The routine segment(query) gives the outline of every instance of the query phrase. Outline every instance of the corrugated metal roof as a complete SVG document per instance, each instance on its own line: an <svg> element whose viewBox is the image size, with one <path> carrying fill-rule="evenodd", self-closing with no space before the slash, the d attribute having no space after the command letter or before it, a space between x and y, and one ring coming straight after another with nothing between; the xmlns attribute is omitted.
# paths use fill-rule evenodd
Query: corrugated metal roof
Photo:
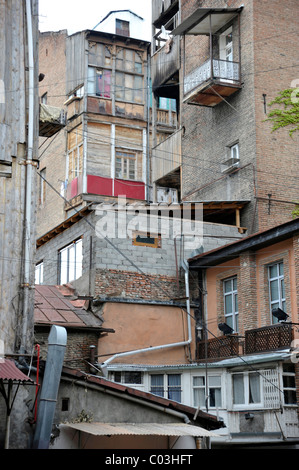
<svg viewBox="0 0 299 470"><path fill-rule="evenodd" d="M20 370L15 365L14 361L7 359L0 359L0 380L4 382L12 381L17 382L27 383L31 383L33 384L34 382Z"/></svg>
<svg viewBox="0 0 299 470"><path fill-rule="evenodd" d="M209 437L217 436L215 434L201 427L191 425L182 423L107 423L95 422L93 423L66 423L67 426L76 430L97 436L118 435L143 435L178 436Z"/></svg>

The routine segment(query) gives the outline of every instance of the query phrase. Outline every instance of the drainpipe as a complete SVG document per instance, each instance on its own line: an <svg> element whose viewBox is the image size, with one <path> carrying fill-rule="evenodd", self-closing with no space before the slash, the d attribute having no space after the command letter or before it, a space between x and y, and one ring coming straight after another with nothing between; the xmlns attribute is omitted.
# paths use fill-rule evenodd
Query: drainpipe
<svg viewBox="0 0 299 470"><path fill-rule="evenodd" d="M27 35L28 41L28 56L29 78L29 83L28 122L28 131L27 154L26 167L25 210L24 219L25 217L25 229L24 252L24 282L23 287L24 291L23 302L23 314L20 351L24 353L26 349L29 308L29 294L31 286L30 284L31 264L30 254L32 249L33 241L31 238L31 222L32 212L31 208L32 200L32 169L33 155L34 133L34 63L33 40L32 21L31 0L26 0Z"/></svg>
<svg viewBox="0 0 299 470"><path fill-rule="evenodd" d="M63 363L67 340L67 334L65 328L53 325L51 328L48 340L48 348L45 371L43 380L37 419L35 433L32 448L35 449L48 449L51 435L55 410Z"/></svg>
<svg viewBox="0 0 299 470"><path fill-rule="evenodd" d="M189 348L192 340L191 329L190 302L189 295L189 270L187 261L184 260L182 263L182 266L185 271L185 277L187 304L187 313L188 319L187 317L188 331L188 338L186 341L155 346L142 349L134 350L122 353L119 353L112 356L104 362L100 364L96 364L99 368L104 376L107 376L107 367L109 363L118 358L142 353L145 352L149 352L171 348L178 347L188 346Z"/></svg>

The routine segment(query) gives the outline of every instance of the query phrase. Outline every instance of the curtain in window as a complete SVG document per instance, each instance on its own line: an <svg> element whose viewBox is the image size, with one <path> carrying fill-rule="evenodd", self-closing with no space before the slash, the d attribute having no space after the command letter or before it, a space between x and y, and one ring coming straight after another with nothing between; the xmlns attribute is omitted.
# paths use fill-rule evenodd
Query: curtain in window
<svg viewBox="0 0 299 470"><path fill-rule="evenodd" d="M236 404L244 404L245 400L244 391L244 379L243 374L234 374L233 377L233 403Z"/></svg>
<svg viewBox="0 0 299 470"><path fill-rule="evenodd" d="M249 376L249 403L259 403L261 402L260 389L260 375L257 373L250 373Z"/></svg>
<svg viewBox="0 0 299 470"><path fill-rule="evenodd" d="M181 376L177 374L172 374L168 376L168 398L179 402L181 401Z"/></svg>
<svg viewBox="0 0 299 470"><path fill-rule="evenodd" d="M156 395L164 397L164 376L162 375L151 375L151 393L155 394Z"/></svg>

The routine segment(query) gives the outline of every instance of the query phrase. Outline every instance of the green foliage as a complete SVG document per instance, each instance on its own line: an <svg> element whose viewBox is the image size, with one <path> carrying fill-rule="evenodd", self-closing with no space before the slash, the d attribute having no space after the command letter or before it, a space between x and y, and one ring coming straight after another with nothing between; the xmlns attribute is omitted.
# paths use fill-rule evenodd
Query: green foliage
<svg viewBox="0 0 299 470"><path fill-rule="evenodd" d="M292 215L294 219L298 217L299 217L299 202L298 204L294 210L292 211Z"/></svg>
<svg viewBox="0 0 299 470"><path fill-rule="evenodd" d="M265 120L273 122L272 132L276 131L277 129L286 127L287 126L291 126L289 133L291 137L295 131L299 131L299 88L291 88L281 91L279 94L270 104L270 106L277 105L281 105L281 108L276 108L271 111L268 115L268 119Z"/></svg>

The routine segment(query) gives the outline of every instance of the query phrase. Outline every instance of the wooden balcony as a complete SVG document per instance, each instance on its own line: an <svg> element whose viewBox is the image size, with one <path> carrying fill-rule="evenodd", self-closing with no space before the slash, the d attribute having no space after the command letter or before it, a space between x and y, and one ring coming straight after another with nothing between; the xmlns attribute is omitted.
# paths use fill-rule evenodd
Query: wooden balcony
<svg viewBox="0 0 299 470"><path fill-rule="evenodd" d="M248 354L253 354L263 352L268 352L290 347L293 339L293 333L292 324L285 323L283 324L278 324L245 331L245 339L233 334L216 338L208 339L208 341L200 341L197 345L197 360L213 360L236 356L243 353Z"/></svg>
<svg viewBox="0 0 299 470"><path fill-rule="evenodd" d="M190 73L184 77L184 93L183 102L190 104L205 106L214 106L238 91L241 87L239 62L228 61L217 59L209 59Z"/></svg>

